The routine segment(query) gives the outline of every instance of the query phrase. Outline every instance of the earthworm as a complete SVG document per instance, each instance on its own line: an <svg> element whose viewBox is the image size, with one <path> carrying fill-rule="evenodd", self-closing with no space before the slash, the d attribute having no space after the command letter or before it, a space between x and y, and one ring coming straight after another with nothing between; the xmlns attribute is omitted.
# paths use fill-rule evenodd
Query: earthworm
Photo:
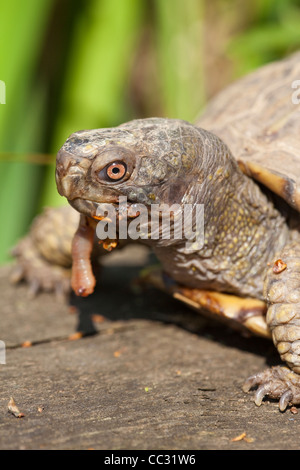
<svg viewBox="0 0 300 470"><path fill-rule="evenodd" d="M96 282L92 269L91 262L91 254L93 246L95 227L92 220L81 214L79 225L72 242L72 267L71 286L77 296L85 297L93 293Z"/></svg>

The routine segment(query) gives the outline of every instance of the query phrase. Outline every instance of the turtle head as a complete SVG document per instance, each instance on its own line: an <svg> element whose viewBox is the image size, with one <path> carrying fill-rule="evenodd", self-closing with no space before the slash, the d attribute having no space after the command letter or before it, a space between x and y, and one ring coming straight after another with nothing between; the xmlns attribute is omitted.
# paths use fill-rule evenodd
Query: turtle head
<svg viewBox="0 0 300 470"><path fill-rule="evenodd" d="M212 134L184 121L172 119L156 118L135 120L114 128L90 130L76 132L69 137L57 154L56 180L59 193L67 198L71 205L80 212L93 217L99 203L108 203L117 204L120 196L126 197L129 204L139 203L149 206L153 204L174 204L193 203L195 194L194 186L206 186L202 192L207 197L210 176L220 167L222 175L228 154L225 150L225 144Z"/></svg>

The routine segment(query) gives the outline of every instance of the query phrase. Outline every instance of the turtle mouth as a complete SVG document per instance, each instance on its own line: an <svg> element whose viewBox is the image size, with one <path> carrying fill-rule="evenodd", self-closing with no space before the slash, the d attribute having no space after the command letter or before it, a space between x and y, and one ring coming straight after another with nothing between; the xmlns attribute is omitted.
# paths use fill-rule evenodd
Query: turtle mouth
<svg viewBox="0 0 300 470"><path fill-rule="evenodd" d="M76 199L68 200L68 201L71 206L77 211L82 214L92 218L95 219L99 220L99 216L96 214L99 214L100 207L100 205L105 204L107 203L105 202L101 203L86 199L78 198L74 198ZM109 203L112 204L116 209L119 205L114 203Z"/></svg>
<svg viewBox="0 0 300 470"><path fill-rule="evenodd" d="M126 200L126 203L113 202L101 201L103 202L98 202L87 199L77 198L68 201L69 203L75 210L84 215L95 220L101 220L105 219L109 222L109 216L105 215L106 209L110 214L112 209L112 211L117 220L123 219L128 216L128 211L130 211L129 219L136 218L140 213L134 209L136 204Z"/></svg>

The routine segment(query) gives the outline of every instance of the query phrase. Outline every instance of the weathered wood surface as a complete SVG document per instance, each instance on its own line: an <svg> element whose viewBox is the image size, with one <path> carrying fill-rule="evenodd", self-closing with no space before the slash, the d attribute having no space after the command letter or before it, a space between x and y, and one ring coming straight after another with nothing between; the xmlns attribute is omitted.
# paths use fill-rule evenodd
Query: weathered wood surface
<svg viewBox="0 0 300 470"><path fill-rule="evenodd" d="M26 285L12 287L8 280L9 267L0 268L1 310L0 339L6 343L6 365L0 365L0 449L7 449L169 449L173 450L200 449L299 449L300 414L280 413L276 403L264 402L260 409L254 405L252 396L244 394L241 388L244 379L249 375L266 367L277 360L277 354L269 341L256 338L244 338L224 327L210 323L176 301L152 289L141 289L134 281L139 271L139 266L108 266L104 268L102 281L94 295L87 299L70 299L77 307L77 313L71 313L69 305L57 301L52 295L44 293L33 300L28 300ZM11 395L25 417L18 419L6 410ZM74 341L67 338L79 328L94 334ZM103 315L106 319L100 323L93 322L94 314ZM247 440L231 441L245 431ZM22 347L23 342L32 342L32 347Z"/></svg>

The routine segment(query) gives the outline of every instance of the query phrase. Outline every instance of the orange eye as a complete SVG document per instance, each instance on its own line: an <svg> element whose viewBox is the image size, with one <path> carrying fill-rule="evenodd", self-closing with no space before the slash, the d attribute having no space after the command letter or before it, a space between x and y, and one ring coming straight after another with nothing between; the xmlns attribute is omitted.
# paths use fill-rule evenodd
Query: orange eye
<svg viewBox="0 0 300 470"><path fill-rule="evenodd" d="M127 169L127 167L125 163L121 162L114 162L107 167L106 172L107 177L111 180L116 181L117 181L123 178L126 173Z"/></svg>

